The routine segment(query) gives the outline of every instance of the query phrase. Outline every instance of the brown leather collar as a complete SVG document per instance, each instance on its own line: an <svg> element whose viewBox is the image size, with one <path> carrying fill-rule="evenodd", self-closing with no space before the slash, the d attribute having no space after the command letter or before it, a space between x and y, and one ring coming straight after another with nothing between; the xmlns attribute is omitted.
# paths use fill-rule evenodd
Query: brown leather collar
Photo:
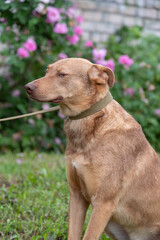
<svg viewBox="0 0 160 240"><path fill-rule="evenodd" d="M93 105L88 109L75 116L69 116L69 119L74 120L76 120L81 119L94 114L95 113L101 110L112 101L113 98L110 92L108 92L106 96L98 102Z"/></svg>

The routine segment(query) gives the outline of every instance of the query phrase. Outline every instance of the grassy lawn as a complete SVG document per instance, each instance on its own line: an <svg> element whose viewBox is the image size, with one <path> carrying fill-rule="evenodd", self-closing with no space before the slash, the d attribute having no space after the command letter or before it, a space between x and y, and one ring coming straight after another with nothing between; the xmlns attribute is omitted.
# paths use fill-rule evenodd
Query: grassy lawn
<svg viewBox="0 0 160 240"><path fill-rule="evenodd" d="M64 155L46 154L40 154L33 152L29 153L19 154L9 153L0 156L0 240L8 240L12 239L25 240L67 240L68 218L68 203L69 199L68 186L66 179ZM85 227L89 219L91 209L89 209L86 220ZM102 235L101 240L110 239Z"/></svg>

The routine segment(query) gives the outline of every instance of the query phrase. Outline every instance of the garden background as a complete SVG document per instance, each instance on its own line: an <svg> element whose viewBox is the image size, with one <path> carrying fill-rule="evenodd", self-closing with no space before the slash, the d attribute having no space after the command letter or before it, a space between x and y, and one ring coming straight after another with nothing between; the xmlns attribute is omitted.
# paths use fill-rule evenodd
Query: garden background
<svg viewBox="0 0 160 240"><path fill-rule="evenodd" d="M108 0L80 0L76 1L54 0L1 0L0 5L0 93L0 118L21 114L51 107L50 103L36 103L28 98L24 89L25 84L44 75L48 64L67 57L81 57L86 58L93 62L109 67L114 71L116 78L116 83L111 92L113 96L128 112L132 114L141 125L147 138L156 151L160 152L160 31L160 2L156 0L116 0L112 1ZM4 123L0 124L0 193L0 215L3 216L0 221L0 235L2 239L66 239L67 233L67 221L68 191L65 174L64 152L66 143L63 127L65 116L56 112ZM101 239L107 239L103 235Z"/></svg>

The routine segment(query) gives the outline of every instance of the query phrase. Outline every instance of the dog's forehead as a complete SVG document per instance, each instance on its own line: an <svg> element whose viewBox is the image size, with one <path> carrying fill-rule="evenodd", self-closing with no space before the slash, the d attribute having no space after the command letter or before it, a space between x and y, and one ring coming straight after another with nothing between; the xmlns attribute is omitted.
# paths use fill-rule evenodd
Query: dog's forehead
<svg viewBox="0 0 160 240"><path fill-rule="evenodd" d="M60 60L54 63L49 65L47 69L47 72L63 71L65 72L66 70L69 74L70 71L70 73L75 72L84 71L86 70L87 72L90 67L91 67L92 63L87 60L78 58L68 58L66 59Z"/></svg>

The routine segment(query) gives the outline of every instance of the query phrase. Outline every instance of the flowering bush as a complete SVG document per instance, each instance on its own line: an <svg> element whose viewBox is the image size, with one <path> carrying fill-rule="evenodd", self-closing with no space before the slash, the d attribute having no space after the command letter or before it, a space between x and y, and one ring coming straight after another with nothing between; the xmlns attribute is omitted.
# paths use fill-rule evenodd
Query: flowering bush
<svg viewBox="0 0 160 240"><path fill-rule="evenodd" d="M5 68L5 74L0 74L0 118L10 116L17 115L42 109L47 109L53 105L46 103L42 104L29 100L23 86L29 82L44 75L47 65L59 59L70 57L80 57L91 58L91 47L86 47L81 40L82 30L79 24L83 21L83 17L76 15L76 8L71 1L45 0L37 0L33 1L27 0L21 0L17 1L11 0L2 0L0 3L0 22L1 40L4 44L1 50L2 57L0 60L1 67ZM31 149L53 149L57 151L64 151L65 139L63 129L63 120L64 116L59 113L55 112L24 119L0 124L1 133L0 138L0 147L2 151L9 149L20 151Z"/></svg>
<svg viewBox="0 0 160 240"><path fill-rule="evenodd" d="M115 72L116 79L116 83L112 91L114 98L120 102L139 122L142 126L146 135L152 144L156 149L160 150L160 145L156 143L160 140L160 87L158 84L160 81L160 68L159 64L160 60L159 52L160 44L160 38L153 36L143 36L141 28L135 27L129 29L124 27L111 37L104 47L100 49L90 40L84 43L80 40L83 32L79 25L83 20L83 16L77 16L75 11L76 7L70 1L46 0L37 0L33 1L27 0L6 0L0 2L0 22L1 40L4 44L1 53L3 57L0 60L1 66L5 67L5 74L0 76L0 118L21 114L51 107L51 104L47 103L40 104L29 100L24 89L24 85L29 82L44 75L47 65L55 61L69 57L84 57L98 64L101 64L110 68ZM0 146L2 151L9 149L20 151L31 149L53 149L56 151L64 151L65 139L63 128L63 122L64 116L60 113L54 112L14 121L1 124Z"/></svg>

